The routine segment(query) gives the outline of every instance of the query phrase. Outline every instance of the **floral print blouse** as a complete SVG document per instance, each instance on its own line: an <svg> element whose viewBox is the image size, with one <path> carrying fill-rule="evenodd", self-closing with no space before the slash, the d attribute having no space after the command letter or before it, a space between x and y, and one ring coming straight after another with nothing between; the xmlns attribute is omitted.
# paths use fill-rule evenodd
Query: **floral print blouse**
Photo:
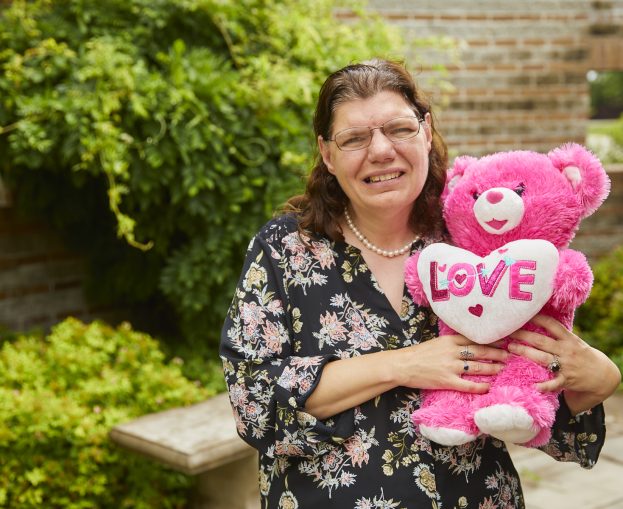
<svg viewBox="0 0 623 509"><path fill-rule="evenodd" d="M520 481L504 443L486 436L459 447L441 447L418 435L409 418L420 402L419 391L401 387L387 392L366 403L325 420L319 420L304 411L305 401L317 385L324 366L333 360L416 344L436 336L436 319L428 309L415 305L405 290L400 316L394 311L369 270L358 248L323 238L300 238L294 216L284 215L269 222L250 243L242 275L222 331L221 352L229 394L239 435L259 451L259 483L263 509L339 508L368 509L444 508L515 509L524 507ZM605 437L604 415L602 405L573 418L561 397L553 438L542 450L557 460L575 462L590 469L597 459Z"/></svg>

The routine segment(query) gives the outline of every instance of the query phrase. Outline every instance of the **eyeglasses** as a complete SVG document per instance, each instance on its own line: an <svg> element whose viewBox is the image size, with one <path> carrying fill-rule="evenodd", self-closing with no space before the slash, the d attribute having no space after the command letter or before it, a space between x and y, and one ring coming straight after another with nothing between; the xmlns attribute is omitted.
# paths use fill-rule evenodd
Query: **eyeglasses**
<svg viewBox="0 0 623 509"><path fill-rule="evenodd" d="M420 126L424 119L409 116L393 118L387 121L380 126L376 127L360 126L342 130L335 134L333 138L324 141L334 141L339 149L343 151L353 151L367 148L371 143L374 130L379 129L388 139L394 143L399 143L417 136L420 130Z"/></svg>

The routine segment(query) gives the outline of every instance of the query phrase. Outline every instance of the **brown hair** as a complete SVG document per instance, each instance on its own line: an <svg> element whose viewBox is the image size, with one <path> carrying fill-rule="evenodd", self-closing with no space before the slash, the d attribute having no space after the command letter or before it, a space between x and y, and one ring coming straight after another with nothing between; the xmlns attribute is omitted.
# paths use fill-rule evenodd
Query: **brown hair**
<svg viewBox="0 0 623 509"><path fill-rule="evenodd" d="M386 90L399 93L422 119L426 113L431 113L432 146L429 155L429 169L427 179L421 192L414 204L410 217L410 225L414 232L421 236L434 236L443 230L440 198L445 182L448 157L445 143L435 128L429 103L417 88L413 79L402 63L376 59L357 64L349 65L331 74L321 88L313 121L315 137L322 136L325 140L331 137L335 110L340 104L357 99L366 99ZM343 240L343 235L338 222L349 200L334 177L328 170L316 147L315 163L307 182L304 194L290 198L284 207L284 212L292 212L297 215L300 229L312 233L320 233L334 240Z"/></svg>

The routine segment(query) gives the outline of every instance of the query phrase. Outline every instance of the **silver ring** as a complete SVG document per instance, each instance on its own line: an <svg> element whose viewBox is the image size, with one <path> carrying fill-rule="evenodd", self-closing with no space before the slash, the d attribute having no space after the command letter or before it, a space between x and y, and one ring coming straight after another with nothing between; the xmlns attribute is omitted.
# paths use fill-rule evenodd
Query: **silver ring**
<svg viewBox="0 0 623 509"><path fill-rule="evenodd" d="M553 354L553 360L548 364L547 369L552 373L556 373L561 370L561 365L559 357L557 355Z"/></svg>
<svg viewBox="0 0 623 509"><path fill-rule="evenodd" d="M469 351L469 345L466 345L464 349L459 353L460 357L459 358L464 361L471 359L475 356L474 355L473 353Z"/></svg>

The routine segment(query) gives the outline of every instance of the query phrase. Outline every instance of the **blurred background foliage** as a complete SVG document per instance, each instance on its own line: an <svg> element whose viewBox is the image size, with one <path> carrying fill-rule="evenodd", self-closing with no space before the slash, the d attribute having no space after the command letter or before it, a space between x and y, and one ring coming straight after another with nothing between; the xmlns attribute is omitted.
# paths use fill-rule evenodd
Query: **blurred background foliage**
<svg viewBox="0 0 623 509"><path fill-rule="evenodd" d="M586 303L579 308L576 314L575 325L583 339L592 345L598 348L612 359L623 373L623 246L620 246L594 264L593 263L594 284L589 298Z"/></svg>
<svg viewBox="0 0 623 509"><path fill-rule="evenodd" d="M212 356L250 238L288 196L301 191L313 150L311 122L315 94L328 73L348 63L377 55L397 57L405 46L397 29L367 12L362 1L344 0L340 6L358 14L356 21L345 23L335 17L336 1L254 0L52 0L15 1L0 8L0 174L15 191L17 209L47 220L63 234L70 248L85 255L89 264L87 290L91 303L120 307L136 328L166 338L166 348L178 353L187 349L187 358ZM198 374L206 368L200 360L195 367Z"/></svg>
<svg viewBox="0 0 623 509"><path fill-rule="evenodd" d="M591 71L588 75L590 86L591 114L592 118L599 119L607 119L618 118L623 112L623 72L619 71L609 71L597 72Z"/></svg>
<svg viewBox="0 0 623 509"><path fill-rule="evenodd" d="M133 331L127 323L115 328L97 322L86 325L74 319L68 319L55 326L47 336L35 334L21 335L0 345L0 503L0 507L13 509L56 508L78 509L83 508L140 509L184 507L193 480L142 456L130 453L112 443L107 437L111 427L148 413L199 402L214 394L215 390L190 381L182 374L179 358L166 362L157 342L145 334Z"/></svg>
<svg viewBox="0 0 623 509"><path fill-rule="evenodd" d="M593 265L594 285L588 301L578 309L575 325L582 338L608 355L619 367L623 373L623 246L620 246ZM589 72L592 118L587 135L587 144L605 164L623 164L623 72L617 71Z"/></svg>
<svg viewBox="0 0 623 509"><path fill-rule="evenodd" d="M605 164L613 163L618 164L623 163L623 72L617 71L610 71L606 72L589 72L588 76L590 85L591 109L592 120L589 125L589 130L587 134L587 144Z"/></svg>

